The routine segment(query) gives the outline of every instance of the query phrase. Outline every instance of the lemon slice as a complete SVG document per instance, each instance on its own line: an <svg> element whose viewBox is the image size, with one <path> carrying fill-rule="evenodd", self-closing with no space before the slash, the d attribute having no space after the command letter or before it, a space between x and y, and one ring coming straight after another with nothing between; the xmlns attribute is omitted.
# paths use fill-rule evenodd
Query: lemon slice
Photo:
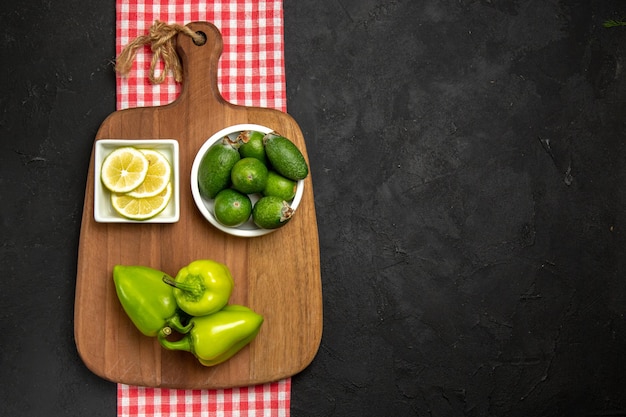
<svg viewBox="0 0 626 417"><path fill-rule="evenodd" d="M149 162L142 152L135 148L131 147L123 147L114 150L104 159L101 170L101 179L106 188L113 192L119 193L123 193L131 191L141 185L145 179L149 166Z"/></svg>
<svg viewBox="0 0 626 417"><path fill-rule="evenodd" d="M145 220L154 217L163 211L170 201L172 194L172 184L168 182L164 190L159 194L155 196L143 198L138 198L132 197L127 194L112 193L111 198L111 203L116 212L125 217L134 220Z"/></svg>
<svg viewBox="0 0 626 417"><path fill-rule="evenodd" d="M171 178L171 167L167 158L161 153L157 151L149 149L140 149L140 150L148 160L149 164L146 176L143 182L138 187L127 193L129 197L140 198L151 197L161 193L165 189Z"/></svg>

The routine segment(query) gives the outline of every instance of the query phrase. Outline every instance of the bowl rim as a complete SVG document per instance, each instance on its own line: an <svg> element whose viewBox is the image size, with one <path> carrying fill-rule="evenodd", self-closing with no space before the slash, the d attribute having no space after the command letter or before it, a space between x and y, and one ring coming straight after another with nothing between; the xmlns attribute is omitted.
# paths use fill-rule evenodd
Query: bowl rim
<svg viewBox="0 0 626 417"><path fill-rule="evenodd" d="M223 137L248 130L258 131L265 134L273 132L275 130L263 125L248 123L243 124L237 124L226 127L213 134L205 141L196 154L191 169L190 180L192 195L196 206L202 215L215 227L220 230L233 236L246 237L253 237L262 236L273 232L279 229L265 229L259 228L255 225L256 228L250 228L249 222L236 227L231 227L225 226L218 222L207 203L200 193L197 178L200 163L207 150ZM304 179L297 182L296 194L290 204L291 208L295 211L299 205L303 195L304 187Z"/></svg>

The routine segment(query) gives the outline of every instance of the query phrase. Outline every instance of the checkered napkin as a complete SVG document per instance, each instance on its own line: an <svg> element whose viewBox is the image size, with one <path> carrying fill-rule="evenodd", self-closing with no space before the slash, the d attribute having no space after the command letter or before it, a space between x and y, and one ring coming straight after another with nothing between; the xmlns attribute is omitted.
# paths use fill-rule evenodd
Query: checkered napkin
<svg viewBox="0 0 626 417"><path fill-rule="evenodd" d="M193 21L209 21L219 29L223 38L223 52L218 65L218 85L224 99L238 105L274 108L286 112L286 94L283 51L283 21L282 0L116 0L116 51L118 55L127 44L138 36L146 35L156 19L166 23L186 24ZM118 384L117 395L117 412L120 417L202 416L245 417L259 416L270 417L288 417L290 413L290 398L291 378L256 386L217 390L186 390L140 387ZM173 75L168 74L163 84L152 85L148 79L152 56L149 46L138 49L130 74L124 77L117 76L117 109L165 105L175 100L180 92L181 86L174 81Z"/></svg>

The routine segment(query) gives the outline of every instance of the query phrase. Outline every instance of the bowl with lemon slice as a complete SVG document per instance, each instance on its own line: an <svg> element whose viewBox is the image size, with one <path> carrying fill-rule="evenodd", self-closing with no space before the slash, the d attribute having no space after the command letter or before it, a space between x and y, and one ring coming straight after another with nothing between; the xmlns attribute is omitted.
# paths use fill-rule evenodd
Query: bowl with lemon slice
<svg viewBox="0 0 626 417"><path fill-rule="evenodd" d="M177 141L170 139L146 140L127 140L104 139L96 141L94 160L95 173L94 202L94 217L97 222L106 223L173 223L179 221L179 172L178 162L179 150Z"/></svg>

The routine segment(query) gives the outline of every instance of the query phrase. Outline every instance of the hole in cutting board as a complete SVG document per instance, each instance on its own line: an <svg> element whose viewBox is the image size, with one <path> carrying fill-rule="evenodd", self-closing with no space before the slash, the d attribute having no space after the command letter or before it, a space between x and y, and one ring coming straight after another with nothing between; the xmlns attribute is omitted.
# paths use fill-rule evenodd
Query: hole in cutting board
<svg viewBox="0 0 626 417"><path fill-rule="evenodd" d="M201 46L205 44L207 40L207 37L205 33L201 31L194 32L202 37L202 39L198 41L197 42L194 38L193 40L194 44L198 46Z"/></svg>

